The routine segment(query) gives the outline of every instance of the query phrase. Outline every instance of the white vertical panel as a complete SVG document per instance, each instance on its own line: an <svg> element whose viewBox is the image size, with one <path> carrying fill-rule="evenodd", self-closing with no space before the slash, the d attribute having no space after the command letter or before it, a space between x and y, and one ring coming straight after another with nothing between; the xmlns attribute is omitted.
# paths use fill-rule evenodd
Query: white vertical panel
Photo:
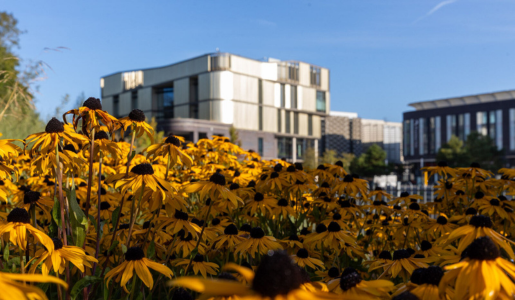
<svg viewBox="0 0 515 300"><path fill-rule="evenodd" d="M441 147L441 118L440 116L436 116L435 119L435 151L438 152L438 151Z"/></svg>
<svg viewBox="0 0 515 300"><path fill-rule="evenodd" d="M509 127L510 132L509 130L510 149L511 151L515 150L515 108L510 108L509 113L509 123L510 121Z"/></svg>
<svg viewBox="0 0 515 300"><path fill-rule="evenodd" d="M299 113L299 135L307 136L308 134L308 115L303 113Z"/></svg>
<svg viewBox="0 0 515 300"><path fill-rule="evenodd" d="M284 93L285 101L285 108L291 108L291 86L288 84L286 84L284 89L285 95Z"/></svg>
<svg viewBox="0 0 515 300"><path fill-rule="evenodd" d="M300 109L304 109L303 104L303 87L299 85L298 87L297 85L297 108Z"/></svg>
<svg viewBox="0 0 515 300"><path fill-rule="evenodd" d="M276 107L280 107L281 105L281 85L278 83L274 83L274 106Z"/></svg>
<svg viewBox="0 0 515 300"><path fill-rule="evenodd" d="M263 131L272 132L277 132L278 127L277 126L278 121L277 120L277 110L276 108L268 107L263 107Z"/></svg>
<svg viewBox="0 0 515 300"><path fill-rule="evenodd" d="M503 124L502 114L502 110L496 110L496 144L498 149L503 149L503 129L502 122Z"/></svg>
<svg viewBox="0 0 515 300"><path fill-rule="evenodd" d="M446 126L447 142L451 139L452 133L452 128L451 130L452 123L451 125L452 120L452 116L451 115L447 115L446 118Z"/></svg>
<svg viewBox="0 0 515 300"><path fill-rule="evenodd" d="M464 116L464 140L466 140L468 135L470 134L470 113L465 113Z"/></svg>
<svg viewBox="0 0 515 300"><path fill-rule="evenodd" d="M424 155L424 138L423 134L425 129L424 128L424 118L419 118L419 155Z"/></svg>
<svg viewBox="0 0 515 300"><path fill-rule="evenodd" d="M410 154L412 157L415 153L414 152L414 119L411 119L410 122Z"/></svg>

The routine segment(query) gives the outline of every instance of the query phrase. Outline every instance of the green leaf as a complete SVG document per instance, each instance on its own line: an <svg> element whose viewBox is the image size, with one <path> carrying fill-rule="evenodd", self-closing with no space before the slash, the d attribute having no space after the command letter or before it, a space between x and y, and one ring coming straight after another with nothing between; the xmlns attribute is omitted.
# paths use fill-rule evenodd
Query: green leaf
<svg viewBox="0 0 515 300"><path fill-rule="evenodd" d="M90 222L94 225L96 233L97 231L98 233L97 223L95 217L91 215L89 215Z"/></svg>
<svg viewBox="0 0 515 300"><path fill-rule="evenodd" d="M116 247L119 243L118 239L117 241L116 239L108 250L109 252L113 251L114 247L115 249Z"/></svg>
<svg viewBox="0 0 515 300"><path fill-rule="evenodd" d="M80 207L76 199L76 192L74 188L67 192L67 196L69 204L70 210L70 221L73 239L75 242L75 246L82 247L85 241L86 237L87 220L85 214Z"/></svg>
<svg viewBox="0 0 515 300"><path fill-rule="evenodd" d="M10 252L9 248L9 244L7 242L4 248L3 255L3 257L5 261L9 261Z"/></svg>
<svg viewBox="0 0 515 300"><path fill-rule="evenodd" d="M83 291L83 289L94 283L102 280L103 279L97 277L91 276L85 276L85 277L76 282L72 289L70 293L71 299L75 300L79 294Z"/></svg>
<svg viewBox="0 0 515 300"><path fill-rule="evenodd" d="M112 225L115 226L118 219L120 215L121 208L120 206L118 207L113 211L112 216Z"/></svg>
<svg viewBox="0 0 515 300"><path fill-rule="evenodd" d="M150 259L154 256L155 252L155 242L152 240L147 250L147 258Z"/></svg>
<svg viewBox="0 0 515 300"><path fill-rule="evenodd" d="M103 294L104 300L108 300L109 292L109 288L108 290L107 286L104 286L103 289ZM102 285L105 285L104 284L103 282Z"/></svg>
<svg viewBox="0 0 515 300"><path fill-rule="evenodd" d="M59 199L56 197L54 197L54 203L52 211L52 217L55 222L58 226L59 227L61 227L61 223L60 206Z"/></svg>
<svg viewBox="0 0 515 300"><path fill-rule="evenodd" d="M130 157L131 161L135 156L136 154L136 151L132 151L131 158Z"/></svg>
<svg viewBox="0 0 515 300"><path fill-rule="evenodd" d="M122 252L125 254L127 251L127 246L123 244L121 245L122 249Z"/></svg>

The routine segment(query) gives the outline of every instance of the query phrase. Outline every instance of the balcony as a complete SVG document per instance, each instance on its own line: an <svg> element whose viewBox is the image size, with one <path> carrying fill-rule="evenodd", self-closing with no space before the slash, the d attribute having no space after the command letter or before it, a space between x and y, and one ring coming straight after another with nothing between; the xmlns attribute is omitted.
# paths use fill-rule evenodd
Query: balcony
<svg viewBox="0 0 515 300"><path fill-rule="evenodd" d="M215 54L211 54L210 57L210 71L227 70L231 69L231 58L230 54L226 53L217 53Z"/></svg>

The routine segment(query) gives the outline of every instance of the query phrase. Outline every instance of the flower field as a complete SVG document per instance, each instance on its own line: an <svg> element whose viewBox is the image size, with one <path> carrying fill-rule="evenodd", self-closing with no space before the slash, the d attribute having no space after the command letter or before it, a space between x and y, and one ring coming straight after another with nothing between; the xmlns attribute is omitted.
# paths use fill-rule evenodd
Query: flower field
<svg viewBox="0 0 515 300"><path fill-rule="evenodd" d="M341 162L321 165L312 171L283 160L264 160L255 152L242 149L225 138L201 139L195 145L174 134L154 141L155 133L141 110L133 110L128 117L117 119L103 111L100 100L90 97L81 107L67 112L61 121L55 118L49 121L44 132L32 134L24 140L0 140L0 251L0 299L276 299L515 299L514 211L515 169L501 169L497 177L477 164L451 169L444 161L423 170L439 178L434 202L424 203L420 195L391 195L380 189L370 190L368 182L355 174L348 174ZM135 149L137 140L148 137L153 143L138 153Z"/></svg>

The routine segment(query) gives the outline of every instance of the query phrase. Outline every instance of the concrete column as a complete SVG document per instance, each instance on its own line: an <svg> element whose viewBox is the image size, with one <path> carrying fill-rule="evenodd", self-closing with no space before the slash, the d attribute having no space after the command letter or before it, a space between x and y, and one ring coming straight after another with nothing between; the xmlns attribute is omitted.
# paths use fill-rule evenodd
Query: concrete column
<svg viewBox="0 0 515 300"><path fill-rule="evenodd" d="M318 163L319 152L318 149L319 151L318 146L318 139L315 139L314 141L314 145L315 159L317 165Z"/></svg>
<svg viewBox="0 0 515 300"><path fill-rule="evenodd" d="M297 157L296 148L296 139L294 136L292 139L292 152L293 150L292 157L292 162L296 162L297 158L296 155Z"/></svg>
<svg viewBox="0 0 515 300"><path fill-rule="evenodd" d="M198 130L194 130L193 133L193 142L196 143L198 142L199 138L199 134Z"/></svg>

